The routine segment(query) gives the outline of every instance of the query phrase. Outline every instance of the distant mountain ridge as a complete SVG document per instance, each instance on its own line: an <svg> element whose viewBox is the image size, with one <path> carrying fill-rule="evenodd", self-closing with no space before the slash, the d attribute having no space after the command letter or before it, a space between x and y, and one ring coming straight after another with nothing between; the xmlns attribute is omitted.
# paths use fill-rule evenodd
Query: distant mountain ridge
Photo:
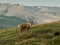
<svg viewBox="0 0 60 45"><path fill-rule="evenodd" d="M14 16L12 17L21 18L17 20L24 19L21 21L25 20L25 21L29 21L33 20L33 23L36 24L40 24L49 22L54 21L60 20L60 7L54 7L40 6L27 6L16 4L8 4L10 3L2 4L0 2L0 14L8 16L12 16L10 17ZM1 18L1 17L0 16L0 18ZM24 23L25 23L26 22L24 22Z"/></svg>

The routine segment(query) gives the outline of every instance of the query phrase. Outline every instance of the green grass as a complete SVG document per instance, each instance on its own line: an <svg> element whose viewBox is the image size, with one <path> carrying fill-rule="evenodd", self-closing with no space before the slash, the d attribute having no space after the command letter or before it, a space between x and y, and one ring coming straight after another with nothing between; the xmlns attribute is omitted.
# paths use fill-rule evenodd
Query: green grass
<svg viewBox="0 0 60 45"><path fill-rule="evenodd" d="M60 21L56 22L54 22L40 25L36 26L30 28L29 32L25 31L24 30L20 36L20 34L18 28L7 29L1 30L0 37L0 45L60 45L60 36L54 36L54 32L60 30Z"/></svg>

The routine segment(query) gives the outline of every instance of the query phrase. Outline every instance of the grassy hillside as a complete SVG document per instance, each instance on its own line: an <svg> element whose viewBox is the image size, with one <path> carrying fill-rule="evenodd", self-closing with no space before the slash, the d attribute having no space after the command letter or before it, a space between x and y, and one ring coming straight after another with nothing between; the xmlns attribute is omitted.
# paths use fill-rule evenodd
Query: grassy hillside
<svg viewBox="0 0 60 45"><path fill-rule="evenodd" d="M54 36L54 32L60 30L60 21L56 22L55 22L44 24L38 25L36 26L32 26L29 31L29 32L25 31L24 30L20 36L17 26L16 28L9 29L6 29L0 30L0 45L60 45L60 36Z"/></svg>

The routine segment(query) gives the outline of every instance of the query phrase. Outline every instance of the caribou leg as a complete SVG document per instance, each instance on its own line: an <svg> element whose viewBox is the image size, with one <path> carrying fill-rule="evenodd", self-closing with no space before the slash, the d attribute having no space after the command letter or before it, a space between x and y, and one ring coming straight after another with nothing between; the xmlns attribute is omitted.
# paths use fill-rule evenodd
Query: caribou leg
<svg viewBox="0 0 60 45"><path fill-rule="evenodd" d="M28 33L30 28L30 27L28 27L27 30Z"/></svg>

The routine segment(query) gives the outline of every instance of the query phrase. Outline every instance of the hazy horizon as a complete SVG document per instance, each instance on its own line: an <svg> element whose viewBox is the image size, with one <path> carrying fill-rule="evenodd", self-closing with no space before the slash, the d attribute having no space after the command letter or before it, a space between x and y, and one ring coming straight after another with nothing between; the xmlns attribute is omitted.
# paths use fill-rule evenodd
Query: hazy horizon
<svg viewBox="0 0 60 45"><path fill-rule="evenodd" d="M25 6L47 6L56 7L60 7L60 0L0 0L0 3L10 3L14 4L18 3Z"/></svg>

